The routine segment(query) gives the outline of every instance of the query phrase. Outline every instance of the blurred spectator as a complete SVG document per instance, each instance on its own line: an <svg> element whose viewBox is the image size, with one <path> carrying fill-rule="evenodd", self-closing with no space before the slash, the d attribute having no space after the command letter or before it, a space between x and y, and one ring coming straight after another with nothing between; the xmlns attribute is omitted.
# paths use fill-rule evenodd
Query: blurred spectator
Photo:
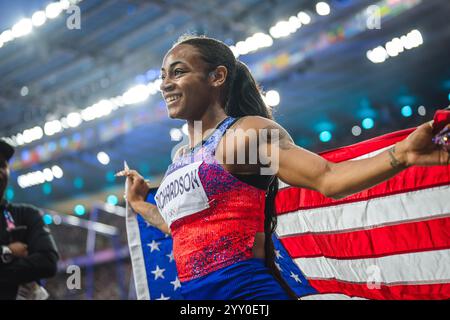
<svg viewBox="0 0 450 320"><path fill-rule="evenodd" d="M0 222L0 299L48 299L48 294L45 289L38 284L39 279L55 276L57 269L58 252L49 230L44 223L40 211L33 206L8 203L4 198L5 191L8 183L9 175L9 161L14 152L13 147L4 140L0 139L0 209L1 213Z"/></svg>

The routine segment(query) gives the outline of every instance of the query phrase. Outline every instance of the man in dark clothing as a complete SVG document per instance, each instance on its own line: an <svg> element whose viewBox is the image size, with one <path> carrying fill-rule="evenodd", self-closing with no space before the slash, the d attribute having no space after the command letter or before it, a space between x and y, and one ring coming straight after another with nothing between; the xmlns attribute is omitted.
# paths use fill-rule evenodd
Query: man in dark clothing
<svg viewBox="0 0 450 320"><path fill-rule="evenodd" d="M46 292L37 283L39 279L51 277L56 274L58 257L56 246L48 228L43 221L41 212L36 208L30 205L14 204L8 203L4 198L5 191L8 183L9 175L9 161L15 151L7 141L0 139L0 299L33 298L42 298L46 296Z"/></svg>

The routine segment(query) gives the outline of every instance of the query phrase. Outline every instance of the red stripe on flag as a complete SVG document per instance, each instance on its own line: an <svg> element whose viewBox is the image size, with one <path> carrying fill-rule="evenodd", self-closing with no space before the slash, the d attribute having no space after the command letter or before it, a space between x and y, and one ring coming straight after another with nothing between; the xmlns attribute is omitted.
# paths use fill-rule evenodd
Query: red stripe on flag
<svg viewBox="0 0 450 320"><path fill-rule="evenodd" d="M330 161L337 162L345 161L351 159L385 148L397 142L405 139L409 134L415 130L415 128L411 128L391 133L371 139L367 140L351 145L319 153L321 156Z"/></svg>
<svg viewBox="0 0 450 320"><path fill-rule="evenodd" d="M352 297L361 297L369 299L386 300L415 300L450 299L450 283L434 284L414 284L392 285L380 285L380 289L369 289L366 283L351 283L334 280L308 280L311 286L313 287L322 294L331 293L336 293L345 294Z"/></svg>
<svg viewBox="0 0 450 320"><path fill-rule="evenodd" d="M402 172L390 179L374 187L352 195L342 199L336 200L326 197L319 192L303 188L291 187L279 190L275 200L276 211L278 215L295 211L302 209L308 209L362 201L374 198L402 193L434 187L450 184L450 166L435 166L433 167L412 167Z"/></svg>
<svg viewBox="0 0 450 320"><path fill-rule="evenodd" d="M372 258L395 254L410 253L414 252L444 249L450 248L450 217L417 222L403 223L398 225L386 226L367 230L363 230L330 234L305 234L280 238L280 240L292 258L313 257L324 256L328 258L339 259L359 259L371 257Z"/></svg>

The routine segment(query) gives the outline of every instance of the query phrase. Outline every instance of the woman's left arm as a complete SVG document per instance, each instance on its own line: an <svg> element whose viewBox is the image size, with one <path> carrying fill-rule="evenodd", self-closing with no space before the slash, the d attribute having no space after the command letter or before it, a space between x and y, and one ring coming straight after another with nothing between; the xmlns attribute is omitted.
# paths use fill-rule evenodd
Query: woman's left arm
<svg viewBox="0 0 450 320"><path fill-rule="evenodd" d="M448 165L450 160L449 153L436 145L431 141L433 136L431 123L426 123L420 126L404 140L396 143L393 147L371 158L333 163L316 154L297 146L283 127L273 121L259 117L251 117L251 125L260 129L273 129L278 130L278 138L269 138L266 145L268 157L272 158L277 155L278 159L278 169L276 175L283 181L292 186L303 187L318 191L328 197L339 199L369 188L382 182L392 177L408 167L414 165L426 166L435 165Z"/></svg>

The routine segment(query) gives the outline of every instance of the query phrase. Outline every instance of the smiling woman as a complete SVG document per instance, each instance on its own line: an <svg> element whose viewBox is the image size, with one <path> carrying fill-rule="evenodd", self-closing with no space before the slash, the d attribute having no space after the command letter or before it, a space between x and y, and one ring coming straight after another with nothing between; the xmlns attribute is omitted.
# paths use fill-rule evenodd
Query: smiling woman
<svg viewBox="0 0 450 320"><path fill-rule="evenodd" d="M167 171L156 194L156 206L145 202L149 187L141 175L133 170L124 170L117 175L127 176L129 186L127 199L132 207L150 223L173 237L173 252L184 299L286 299L297 298L282 278L274 262L272 235L276 227L276 215L274 211L274 201L278 188L278 178L290 185L315 190L328 197L338 199L363 190L380 183L412 165L431 165L448 164L449 153L432 143L433 128L427 123L417 128L406 140L398 142L391 148L371 158L335 163L295 145L288 132L272 119L271 109L263 102L261 93L247 66L236 59L228 46L217 40L204 37L186 37L179 40L165 56L161 70L161 90L167 105L169 117L187 120L190 144L179 149ZM269 155L271 162L277 162L277 171L266 174L267 159L260 155ZM268 131L272 132L268 137L259 133Z"/></svg>

